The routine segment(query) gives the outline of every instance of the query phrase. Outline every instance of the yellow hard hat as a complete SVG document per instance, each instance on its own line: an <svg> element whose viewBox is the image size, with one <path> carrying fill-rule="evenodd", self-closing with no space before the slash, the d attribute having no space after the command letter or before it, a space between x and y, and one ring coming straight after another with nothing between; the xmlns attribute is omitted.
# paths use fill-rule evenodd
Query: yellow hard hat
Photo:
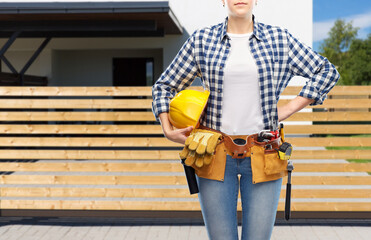
<svg viewBox="0 0 371 240"><path fill-rule="evenodd" d="M210 93L209 91L202 92L194 90L184 90L177 93L175 97L170 101L169 118L171 124L177 128L185 128L189 126L194 126L192 127L197 128L199 124L199 120L206 106Z"/></svg>

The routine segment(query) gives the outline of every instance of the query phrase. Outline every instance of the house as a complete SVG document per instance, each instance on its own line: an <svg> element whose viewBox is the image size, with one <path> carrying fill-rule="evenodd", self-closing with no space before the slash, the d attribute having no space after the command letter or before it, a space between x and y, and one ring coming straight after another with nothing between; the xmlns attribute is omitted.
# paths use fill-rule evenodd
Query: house
<svg viewBox="0 0 371 240"><path fill-rule="evenodd" d="M222 5L222 1L208 0L191 0L183 1L179 0L159 1L88 1L84 0L74 1L0 1L0 48L1 66L0 85L37 85L60 86L148 86L152 85L170 63L184 42L196 29L222 22L227 15L226 9ZM312 45L312 1L308 0L297 1L293 0L281 1L265 0L259 2L255 9L255 14L258 20L265 23L285 27L295 36L308 45Z"/></svg>

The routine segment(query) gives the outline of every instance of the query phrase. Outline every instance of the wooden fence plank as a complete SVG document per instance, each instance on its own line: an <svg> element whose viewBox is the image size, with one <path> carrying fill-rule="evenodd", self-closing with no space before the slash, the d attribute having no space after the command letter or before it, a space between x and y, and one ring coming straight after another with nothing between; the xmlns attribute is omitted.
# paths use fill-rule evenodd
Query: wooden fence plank
<svg viewBox="0 0 371 240"><path fill-rule="evenodd" d="M82 176L83 175L76 176L72 175L68 176L64 175L0 175L0 183L3 184L79 184L84 185L88 184L97 185L107 184L116 185L164 185L186 185L186 180L184 176L94 176L90 175Z"/></svg>
<svg viewBox="0 0 371 240"><path fill-rule="evenodd" d="M22 87L18 86L14 87L12 86L8 87L2 86L0 88L0 95L7 96L25 96L51 96L55 97L58 96L62 97L77 96L114 96L137 97L152 97L152 92L151 87L145 86L141 87L141 86L129 87L111 86L113 87L107 86L106 87L102 86L97 87L95 86L89 86L81 87L83 86L73 87L54 87L50 86L34 87ZM195 87L193 86L188 88L200 91L203 91L202 87Z"/></svg>
<svg viewBox="0 0 371 240"><path fill-rule="evenodd" d="M371 146L371 138L367 137L322 137L324 138L319 137L315 137L305 138L306 137L298 138L292 138L288 137L287 136L286 141L292 143L294 147L303 147L310 146L312 147L317 146L321 147L336 146L360 146L364 147L367 146Z"/></svg>
<svg viewBox="0 0 371 240"><path fill-rule="evenodd" d="M315 109L322 108L337 108L346 109L363 108L367 108L365 109L371 108L371 99L326 99L323 103L322 105L311 106L307 106L307 108L311 108ZM288 103L290 100L283 99L278 101L278 106L282 106Z"/></svg>
<svg viewBox="0 0 371 240"><path fill-rule="evenodd" d="M371 121L371 112L299 112L294 114L284 121L322 121L326 122L337 121L341 122L358 121Z"/></svg>
<svg viewBox="0 0 371 240"><path fill-rule="evenodd" d="M81 209L86 210L147 210L154 211L158 210L183 211L200 211L200 205L198 201L188 202L190 201L102 201L96 200L92 201L86 200L73 200L69 201L57 200L1 200L0 207L3 209L42 209L65 210ZM371 211L371 206L369 202L292 202L291 207L292 211ZM284 211L284 203L280 202L278 205L278 211ZM241 211L241 207L238 203L238 211Z"/></svg>
<svg viewBox="0 0 371 240"><path fill-rule="evenodd" d="M21 149L17 150L10 150L0 150L0 159L81 159L91 159L102 160L106 159L119 160L156 160L154 159L163 160L175 160L179 159L179 151L175 150L25 150ZM351 150L353 151L345 150L293 150L292 159L369 159L371 155L371 150Z"/></svg>
<svg viewBox="0 0 371 240"><path fill-rule="evenodd" d="M0 121L138 121L155 122L155 118L152 112L80 112L23 112L0 112ZM356 121L371 121L371 112L299 112L291 116L284 121L337 121L341 122Z"/></svg>
<svg viewBox="0 0 371 240"><path fill-rule="evenodd" d="M24 125L17 125L13 124L9 125L3 124L5 125L0 125L0 132L7 134L65 134L159 134L163 135L163 133L160 125L75 125L71 124L61 125L53 125L55 124L47 125L30 124Z"/></svg>
<svg viewBox="0 0 371 240"><path fill-rule="evenodd" d="M96 99L0 99L0 109L4 108L8 108L12 105L12 109L42 109L46 108L59 109L123 109L150 109L151 107L152 99L110 99L106 100Z"/></svg>
<svg viewBox="0 0 371 240"><path fill-rule="evenodd" d="M287 125L285 126L285 130L287 134L371 134L371 125L354 124L350 125L345 125L341 124L337 125L329 125L325 124L327 125Z"/></svg>
<svg viewBox="0 0 371 240"><path fill-rule="evenodd" d="M152 112L0 112L0 121L150 121L154 122L155 118Z"/></svg>
<svg viewBox="0 0 371 240"><path fill-rule="evenodd" d="M189 190L185 188L100 188L102 187L92 188L70 187L71 188L61 187L3 187L0 191L1 192L0 197L63 197L67 198L74 197L96 197L119 198L197 198L198 196L194 194L189 194ZM315 198L313 199L322 198L371 198L371 189L292 189L292 198ZM285 189L281 189L280 198L285 198L286 194Z"/></svg>
<svg viewBox="0 0 371 240"><path fill-rule="evenodd" d="M76 162L59 163L53 162L35 162L31 163L27 162L26 163L18 162L0 162L0 169L3 171L32 172L183 172L183 166L179 163L109 163L103 162L97 163L87 162L89 163L80 162L76 163ZM314 164L296 163L295 161L295 172L371 172L371 163L326 163Z"/></svg>
<svg viewBox="0 0 371 240"><path fill-rule="evenodd" d="M3 171L7 171L46 172L112 172L183 172L183 165L179 163L90 163L62 163L38 162L30 163L8 162L4 163L0 163L0 168Z"/></svg>
<svg viewBox="0 0 371 240"><path fill-rule="evenodd" d="M87 184L98 185L104 184L121 185L133 185L131 184L140 185L186 185L186 180L184 176L116 176L94 175L96 176L88 175L77 175L79 176L71 175L0 175L0 183L3 184L79 184L83 185ZM292 185L371 185L371 176L292 176ZM287 178L283 178L283 184L286 184Z"/></svg>
<svg viewBox="0 0 371 240"><path fill-rule="evenodd" d="M54 87L48 86L46 87L0 87L0 95L7 96L151 96L151 87L101 87L103 86L95 87L81 87L83 86L75 87Z"/></svg>
<svg viewBox="0 0 371 240"><path fill-rule="evenodd" d="M292 156L293 159L369 159L371 155L371 150L350 150L352 151L346 150L294 150Z"/></svg>
<svg viewBox="0 0 371 240"><path fill-rule="evenodd" d="M295 185L370 185L371 183L371 176L292 176L292 184ZM287 184L287 178L283 178L283 184Z"/></svg>
<svg viewBox="0 0 371 240"><path fill-rule="evenodd" d="M44 137L0 137L0 146L4 147L7 146L14 146L53 147L182 147L182 144L175 143L163 137L105 137L107 138L99 137ZM334 146L371 146L371 138L365 137L329 137L293 138L287 137L286 141L291 143L295 147L312 147L317 146L321 147Z"/></svg>
<svg viewBox="0 0 371 240"><path fill-rule="evenodd" d="M48 108L57 109L151 109L152 99L0 99L0 109L12 107L12 109L50 109ZM310 106L306 108L338 108L345 109L364 108L366 109L371 108L371 99L328 99L322 105ZM290 100L283 99L278 102L278 107L287 104Z"/></svg>
<svg viewBox="0 0 371 240"><path fill-rule="evenodd" d="M292 202L291 205L291 210L294 211L331 211L335 212L340 211L351 211L355 212L358 211L362 212L363 211L367 211L367 212L371 211L371 206L370 202L366 201L364 202ZM280 202L279 205L279 209L285 210L284 209L284 202Z"/></svg>
<svg viewBox="0 0 371 240"><path fill-rule="evenodd" d="M163 159L166 160L174 160L179 159L179 151L171 150L167 151L153 150L111 150L24 150L20 149L18 150L0 150L0 159L112 159L112 160L116 159L149 160Z"/></svg>
<svg viewBox="0 0 371 240"><path fill-rule="evenodd" d="M95 137L53 137L0 137L0 146L28 146L41 147L39 146L48 147L104 147L182 147L182 144L175 143L163 137L155 137L151 138L143 137L119 137L115 138L109 137L105 138Z"/></svg>
<svg viewBox="0 0 371 240"><path fill-rule="evenodd" d="M314 198L312 199L321 198L371 198L371 189L294 189L296 188L292 189L292 198ZM285 198L286 191L282 189L281 194L281 198Z"/></svg>
<svg viewBox="0 0 371 240"><path fill-rule="evenodd" d="M295 163L294 161L295 168L295 172L371 172L371 163L327 163L315 164Z"/></svg>
<svg viewBox="0 0 371 240"><path fill-rule="evenodd" d="M18 187L2 187L1 190L1 196L4 197L87 197L128 198L197 198L197 195L191 195L188 189L182 188L114 188L76 188L72 187L70 188L48 187L37 188L37 187L22 188Z"/></svg>
<svg viewBox="0 0 371 240"><path fill-rule="evenodd" d="M3 87L3 85L0 89L0 95L9 96L152 96L151 87L100 87L102 86L96 87L53 87L49 86L37 87ZM327 96L338 95L348 96L355 95L370 95L371 90L371 86L335 86ZM301 86L288 86L281 95L297 95L303 87ZM202 87L191 87L188 89L193 89L197 90L202 91Z"/></svg>
<svg viewBox="0 0 371 240"><path fill-rule="evenodd" d="M70 124L62 125L44 125L30 124L24 125L8 124L0 125L0 131L5 134L82 134L159 134L163 134L162 130L160 125L82 125L68 125ZM286 134L371 134L371 125L367 124L345 125L286 125L285 130Z"/></svg>
<svg viewBox="0 0 371 240"><path fill-rule="evenodd" d="M190 211L195 210L200 211L199 203L195 201L195 202L178 201L174 202L168 201L102 201L97 200L91 201L82 200L78 201L46 200L2 200L0 204L0 209L50 209L57 210L55 209L66 210L78 209L91 210L183 210Z"/></svg>
<svg viewBox="0 0 371 240"><path fill-rule="evenodd" d="M91 201L82 200L78 201L47 200L46 200L2 200L0 204L1 209L58 209L68 210L76 209L93 210L185 210L189 211L196 210L200 210L199 203L195 201L195 202L178 201L174 202L168 201L102 201L97 200Z"/></svg>

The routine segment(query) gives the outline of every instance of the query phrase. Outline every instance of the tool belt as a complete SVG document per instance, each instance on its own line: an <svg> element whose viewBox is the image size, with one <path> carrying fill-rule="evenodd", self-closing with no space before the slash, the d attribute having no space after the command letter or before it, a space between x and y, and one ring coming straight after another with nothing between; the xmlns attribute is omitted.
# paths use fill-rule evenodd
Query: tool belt
<svg viewBox="0 0 371 240"><path fill-rule="evenodd" d="M287 176L287 160L282 160L279 158L277 150L281 144L281 139L279 138L266 142L257 142L258 134L246 135L228 135L222 132L202 126L198 128L221 133L222 135L222 139L218 145L211 164L200 168L195 168L196 174L200 177L216 180L223 181L224 177L226 161L226 156L227 154L235 158L240 158L251 157L252 180L253 184L257 183L275 180Z"/></svg>
<svg viewBox="0 0 371 240"><path fill-rule="evenodd" d="M279 156L279 154L286 153L291 154L292 146L289 152L286 151L287 147L281 148L284 146L283 141L287 146L287 142L284 142L283 125L281 125L281 130L280 138L275 138L271 141L263 142L258 141L258 134L237 136L231 136L221 132L202 126L199 128L217 132L222 134L222 139L216 148L212 163L201 168L194 168L184 165L188 183L191 194L198 193L198 188L194 173L194 172L200 177L216 180L223 181L225 172L226 160L226 156L227 154L235 158L251 157L252 181L254 184L264 182L276 180L285 176L288 176L286 191L285 209L284 214L287 221L291 218L291 173L294 168L291 161L286 160L286 157Z"/></svg>

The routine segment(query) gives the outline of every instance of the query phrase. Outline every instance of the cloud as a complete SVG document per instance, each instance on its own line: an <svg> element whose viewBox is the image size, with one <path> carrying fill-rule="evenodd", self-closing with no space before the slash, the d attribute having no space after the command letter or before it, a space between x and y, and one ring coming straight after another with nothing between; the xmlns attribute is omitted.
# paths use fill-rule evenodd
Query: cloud
<svg viewBox="0 0 371 240"><path fill-rule="evenodd" d="M328 33L332 26L333 26L336 19L332 19L330 20L319 22L314 22L313 29L313 42L320 41L321 41L328 37ZM368 12L364 14L362 14L354 15L343 18L346 22L348 22L352 21L354 27L359 27L360 29L359 33L363 33L361 37L363 37L368 34L364 34L365 28L370 28L371 26L371 11Z"/></svg>

